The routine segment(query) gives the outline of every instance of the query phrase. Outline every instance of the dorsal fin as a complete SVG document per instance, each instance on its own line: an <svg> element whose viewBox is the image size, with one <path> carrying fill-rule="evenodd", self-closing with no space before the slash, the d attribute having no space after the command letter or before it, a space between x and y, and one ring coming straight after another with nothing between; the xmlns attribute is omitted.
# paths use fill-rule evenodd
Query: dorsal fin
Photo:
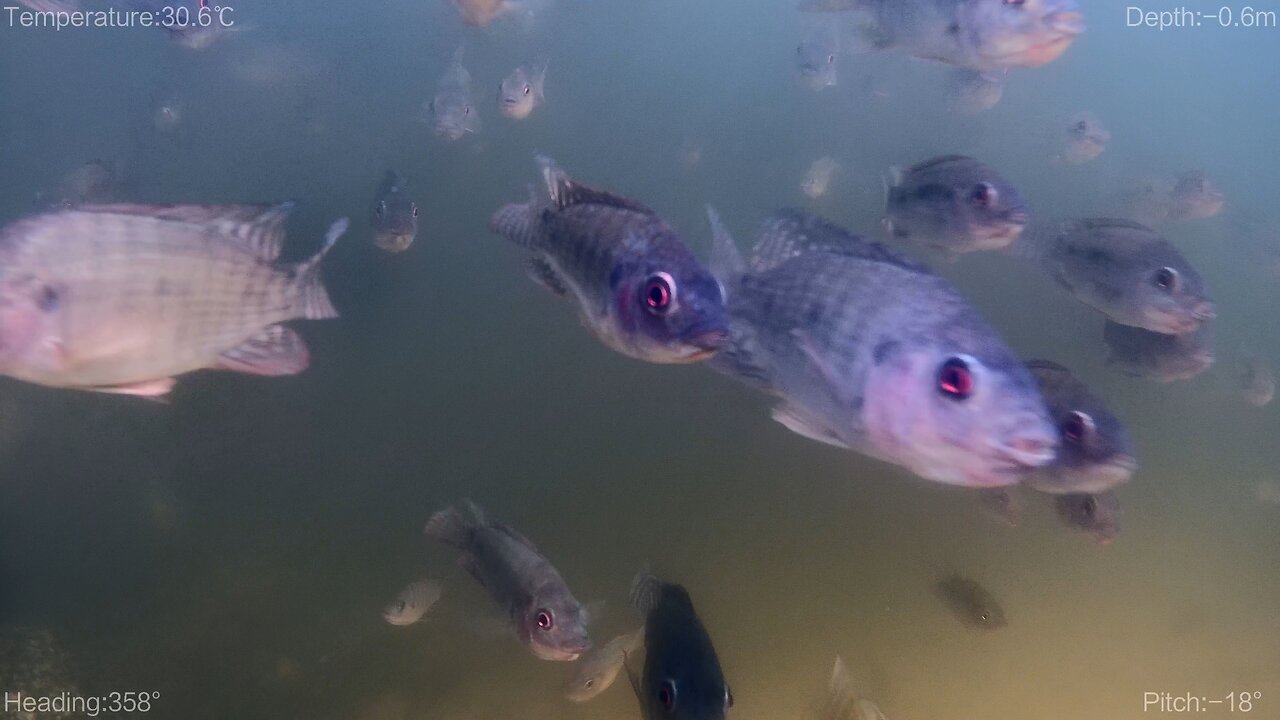
<svg viewBox="0 0 1280 720"><path fill-rule="evenodd" d="M609 206L650 215L655 214L653 210L642 204L619 195L585 186L574 180L551 159L545 156L538 156L537 160L541 168L545 184L553 205L558 211L578 204L592 204Z"/></svg>
<svg viewBox="0 0 1280 720"><path fill-rule="evenodd" d="M902 255L880 243L855 234L818 215L791 208L785 208L772 213L762 224L758 242L752 254L751 267L757 272L771 269L791 258L813 252L824 252L894 265L921 274L934 274L927 266Z"/></svg>
<svg viewBox="0 0 1280 720"><path fill-rule="evenodd" d="M285 240L284 223L296 204L292 200L276 204L208 205L174 204L151 205L145 204L116 204L79 206L75 211L108 214L142 216L167 221L187 223L207 227L216 234L234 238L265 260L274 262L279 256Z"/></svg>

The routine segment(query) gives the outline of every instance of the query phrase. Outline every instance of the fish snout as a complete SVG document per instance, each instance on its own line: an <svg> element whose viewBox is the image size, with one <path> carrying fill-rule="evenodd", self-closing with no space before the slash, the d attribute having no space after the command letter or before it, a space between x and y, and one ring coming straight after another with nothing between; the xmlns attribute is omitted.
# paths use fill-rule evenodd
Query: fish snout
<svg viewBox="0 0 1280 720"><path fill-rule="evenodd" d="M1041 416L1028 416L1022 421L1016 424L1014 429L998 449L999 454L1004 458L1023 467L1038 467L1046 465L1054 461L1057 455L1059 438L1055 430Z"/></svg>
<svg viewBox="0 0 1280 720"><path fill-rule="evenodd" d="M1216 319L1216 305L1212 301L1206 300L1202 300L1194 305L1191 310L1192 315L1195 319L1200 321Z"/></svg>
<svg viewBox="0 0 1280 720"><path fill-rule="evenodd" d="M1085 28L1083 11L1073 8L1061 10L1049 14L1045 20L1046 24L1052 31L1065 35L1078 35L1084 32Z"/></svg>

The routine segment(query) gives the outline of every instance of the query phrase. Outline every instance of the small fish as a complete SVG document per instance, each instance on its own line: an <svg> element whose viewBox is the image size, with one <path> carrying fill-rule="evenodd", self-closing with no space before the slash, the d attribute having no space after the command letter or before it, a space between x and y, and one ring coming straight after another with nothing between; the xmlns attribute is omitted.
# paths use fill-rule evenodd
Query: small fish
<svg viewBox="0 0 1280 720"><path fill-rule="evenodd" d="M926 479L968 487L994 487L1018 483L1027 470L1051 462L1058 438L1033 379L996 333L949 283L921 266L815 215L782 209L765 222L762 239L749 265L737 257L736 247L717 217L712 213L714 263L727 294L732 342L710 366L781 399L772 416L791 431L821 443L860 452L905 468Z"/></svg>
<svg viewBox="0 0 1280 720"><path fill-rule="evenodd" d="M1039 384L1050 414L1059 430L1060 440L1058 455L1052 463L1034 470L1028 475L1027 484L1043 492L1056 494L1105 492L1127 481L1137 469L1137 461L1127 429L1121 420L1068 369L1057 363L1046 360L1032 360L1025 363Z"/></svg>
<svg viewBox="0 0 1280 720"><path fill-rule="evenodd" d="M383 612L383 619L392 625L405 626L419 622L427 612L441 597L441 588L439 582L428 579L422 579L409 584L387 605Z"/></svg>
<svg viewBox="0 0 1280 720"><path fill-rule="evenodd" d="M435 513L423 528L426 535L461 551L459 563L488 593L492 599L509 617L518 637L540 660L573 661L591 647L587 629L587 614L556 569L531 541L507 525L488 519L480 508L469 500Z"/></svg>
<svg viewBox="0 0 1280 720"><path fill-rule="evenodd" d="M569 700L580 703L593 699L613 684L623 667L627 656L638 652L643 645L645 631L641 628L629 633L617 636L604 645L593 650L581 658L565 685L565 695Z"/></svg>
<svg viewBox="0 0 1280 720"><path fill-rule="evenodd" d="M122 182L114 162L107 160L94 160L80 166L69 172L52 192L38 194L35 203L38 208L55 210L73 208L81 205L109 203L120 200Z"/></svg>
<svg viewBox="0 0 1280 720"><path fill-rule="evenodd" d="M1079 165L1095 159L1102 154L1111 138L1111 134L1094 114L1087 112L1080 112L1070 118L1066 124L1060 158L1066 164Z"/></svg>
<svg viewBox="0 0 1280 720"><path fill-rule="evenodd" d="M545 101L544 92L547 63L544 62L535 68L518 67L499 83L498 97L500 112L506 117L517 120L526 118L541 104Z"/></svg>
<svg viewBox="0 0 1280 720"><path fill-rule="evenodd" d="M1240 352L1236 375L1244 400L1250 404L1260 408L1269 404L1274 398L1276 390L1276 379L1274 371L1268 363L1256 353L1242 348Z"/></svg>
<svg viewBox="0 0 1280 720"><path fill-rule="evenodd" d="M983 513L1009 527L1016 527L1021 524L1023 515L1023 504L1020 495L1011 487L984 488L977 492L979 508Z"/></svg>
<svg viewBox="0 0 1280 720"><path fill-rule="evenodd" d="M531 252L530 276L556 294L576 299L585 325L607 346L627 356L656 363L698 362L714 354L727 340L728 333L720 285L688 249L678 234L654 211L630 199L578 183L547 158L539 158L548 199L533 197L528 203L508 204L493 214L489 229Z"/></svg>
<svg viewBox="0 0 1280 720"><path fill-rule="evenodd" d="M993 108L1002 99L1004 84L1004 73L981 72L970 70L958 70L951 83L952 93L952 106L956 111L966 114L975 114Z"/></svg>
<svg viewBox="0 0 1280 720"><path fill-rule="evenodd" d="M1213 217L1220 213L1225 203L1225 195L1216 188L1205 173L1198 171L1190 171L1179 176L1169 194L1169 220L1175 222Z"/></svg>
<svg viewBox="0 0 1280 720"><path fill-rule="evenodd" d="M800 0L799 9L812 12L857 12L855 29L869 49L881 51L898 51L910 56L974 70L989 72L1018 67L1037 67L1060 57L1084 30L1083 15L1076 0L858 0Z"/></svg>
<svg viewBox="0 0 1280 720"><path fill-rule="evenodd" d="M822 707L816 716L817 720L886 720L884 715L873 701L860 696L854 687L853 679L841 658L836 656L828 688L828 694Z"/></svg>
<svg viewBox="0 0 1280 720"><path fill-rule="evenodd" d="M345 217L332 225L318 254L297 265L282 264L278 258L285 239L284 223L294 205L90 205L28 217L0 230L0 373L36 384L156 397L166 395L178 375L206 367L267 376L296 374L306 368L310 358L301 336L280 323L299 318L318 319L337 317L320 279L320 260L347 228Z"/></svg>
<svg viewBox="0 0 1280 720"><path fill-rule="evenodd" d="M1149 227L1127 220L1095 218L1063 222L1050 239L1043 261L1050 275L1079 300L1103 313L1114 322L1167 334L1191 333L1216 315L1215 306L1199 273L1173 245Z"/></svg>
<svg viewBox="0 0 1280 720"><path fill-rule="evenodd" d="M460 47L455 53L448 68L440 80L435 95L427 104L434 132L439 136L451 141L457 141L469 133L478 133L481 128L480 118L472 100L470 74L463 65L463 51Z"/></svg>
<svg viewBox="0 0 1280 720"><path fill-rule="evenodd" d="M419 211L416 204L405 191L406 180L393 170L388 170L378 188L371 211L371 217L374 229L374 241L376 246L389 252L395 253L404 252L414 241L418 228Z"/></svg>
<svg viewBox="0 0 1280 720"><path fill-rule="evenodd" d="M807 86L816 91L820 91L825 88L838 85L839 33L833 24L822 24L814 27L797 47L796 60L800 78Z"/></svg>
<svg viewBox="0 0 1280 720"><path fill-rule="evenodd" d="M1107 492L1098 494L1075 494L1059 495L1054 498L1055 507L1059 516L1068 526L1086 533L1095 542L1102 545L1110 544L1119 533L1119 504L1113 492Z"/></svg>
<svg viewBox="0 0 1280 720"><path fill-rule="evenodd" d="M1176 335L1167 335L1109 321L1104 324L1103 338L1108 350L1107 365L1130 376L1144 378L1163 383L1190 379L1208 370L1215 363L1214 335L1211 323L1202 323L1198 331Z"/></svg>
<svg viewBox="0 0 1280 720"><path fill-rule="evenodd" d="M1005 613L992 594L975 581L955 574L936 583L934 589L947 606L962 622L971 627L988 630L998 629L1007 625Z"/></svg>
<svg viewBox="0 0 1280 720"><path fill-rule="evenodd" d="M834 175L839 168L839 164L829 156L823 156L812 163L800 185L802 192L810 198L816 199L825 195Z"/></svg>
<svg viewBox="0 0 1280 720"><path fill-rule="evenodd" d="M1013 242L1022 232L1028 220L1026 205L1019 191L992 168L972 158L956 155L934 157L902 171L891 171L893 179L887 191L884 226L890 236L916 241L949 253L960 253L1003 248Z"/></svg>
<svg viewBox="0 0 1280 720"><path fill-rule="evenodd" d="M152 115L152 127L157 131L163 133L173 133L182 122L184 111L183 103L174 98L165 98L157 104Z"/></svg>
<svg viewBox="0 0 1280 720"><path fill-rule="evenodd" d="M633 582L632 603L645 617L644 636L645 658L642 676L637 679L628 665L627 672L640 703L644 720L724 720L733 704L733 695L723 673L711 639L695 610L688 591L679 584L665 582L642 572Z"/></svg>

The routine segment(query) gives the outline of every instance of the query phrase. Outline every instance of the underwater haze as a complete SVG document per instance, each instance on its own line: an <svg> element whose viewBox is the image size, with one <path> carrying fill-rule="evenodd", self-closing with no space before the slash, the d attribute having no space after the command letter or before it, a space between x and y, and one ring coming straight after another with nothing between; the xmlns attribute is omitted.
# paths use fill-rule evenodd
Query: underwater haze
<svg viewBox="0 0 1280 720"><path fill-rule="evenodd" d="M360 720L629 720L642 714L625 672L609 690L581 705L563 697L571 665L533 658L450 549L422 534L430 514L468 497L536 543L591 613L596 646L641 624L627 591L641 568L686 587L713 641L740 720L817 717L836 655L889 720L1125 720L1161 714L1150 694L1217 699L1200 717L1280 719L1280 405L1245 402L1238 368L1246 355L1280 368L1280 165L1273 154L1280 100L1280 26L1217 24L1219 6L1243 13L1235 0L1186 4L1215 18L1199 27L1131 27L1122 2L1080 0L1087 27L1062 56L1040 67L1009 69L1000 102L980 113L957 110L950 66L862 47L843 29L837 83L815 91L797 72L797 44L842 13L800 12L794 0L545 0L475 27L443 0L229 2L238 28L205 49L191 49L153 28L24 29L0 10L0 226L33 214L75 168L99 159L116 175L112 201L144 203L270 203L293 199L285 258L310 258L336 218L352 224L322 265L340 319L295 324L310 350L310 368L290 378L201 371L182 378L164 402L0 380L0 631L56 637L65 679L79 696L158 692L144 718ZM746 252L762 219L781 207L801 207L879 239L889 171L948 153L980 158L1018 188L1035 223L1067 218L1122 216L1149 179L1203 171L1226 199L1219 214L1155 226L1202 275L1215 301L1215 367L1189 380L1160 384L1108 366L1102 315L1011 252L945 256L908 242L886 241L948 278L1022 359L1049 358L1070 368L1126 423L1141 465L1118 491L1121 533L1105 546L1063 524L1047 496L1024 492L1025 514L1015 528L984 514L974 490L927 481L895 465L803 438L770 419L773 398L697 363L660 365L623 357L586 332L571 303L526 278L525 253L488 229L492 212L542 186L535 154L548 156L578 181L638 200L666 219L704 261L713 243L704 207L712 204ZM395 255L375 246L370 205L388 169L403 175L420 214L413 246ZM433 132L430 102L460 47L480 125L455 141ZM1007 625L991 631L965 626L937 594L936 583L953 574L974 580L1000 602ZM498 84L516 68L546 61L545 98L522 120L499 111ZM1062 161L1061 138L1074 115L1089 111L1111 132L1104 153L1079 165ZM443 593L421 622L397 627L382 610L411 581L436 578ZM801 190L807 169L825 155L839 163L825 194ZM14 648L0 647L0 692L36 692L12 680ZM1228 694L1250 698L1250 712L1228 709Z"/></svg>

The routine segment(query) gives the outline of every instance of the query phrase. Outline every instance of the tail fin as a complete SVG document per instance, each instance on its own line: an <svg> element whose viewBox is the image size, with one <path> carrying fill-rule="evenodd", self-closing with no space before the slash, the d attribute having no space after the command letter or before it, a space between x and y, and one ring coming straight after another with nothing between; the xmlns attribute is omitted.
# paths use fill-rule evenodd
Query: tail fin
<svg viewBox="0 0 1280 720"><path fill-rule="evenodd" d="M314 256L301 264L298 269L296 277L298 285L301 289L301 304L303 316L308 319L323 319L336 318L339 314L332 304L320 276L320 267L322 259L349 227L349 218L343 217L334 222L327 232L323 246Z"/></svg>
<svg viewBox="0 0 1280 720"><path fill-rule="evenodd" d="M490 218L489 227L491 231L524 248L532 249L538 246L541 233L540 213L542 208L539 199L531 186L530 188L530 200L525 203L509 203L499 208Z"/></svg>
<svg viewBox="0 0 1280 720"><path fill-rule="evenodd" d="M428 520L424 528L424 534L432 538L459 549L464 549L469 546L474 532L485 524L483 513L471 500L463 500L459 504L434 513Z"/></svg>

